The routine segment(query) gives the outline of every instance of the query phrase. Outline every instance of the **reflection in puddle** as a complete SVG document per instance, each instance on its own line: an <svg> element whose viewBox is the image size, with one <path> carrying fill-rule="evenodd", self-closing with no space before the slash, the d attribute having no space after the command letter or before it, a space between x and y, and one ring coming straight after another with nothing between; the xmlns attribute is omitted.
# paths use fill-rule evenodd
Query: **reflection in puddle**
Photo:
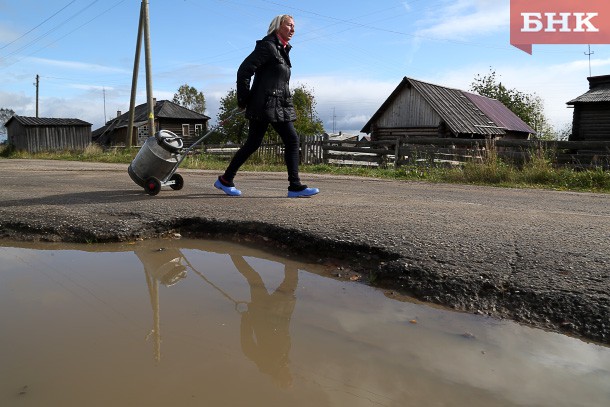
<svg viewBox="0 0 610 407"><path fill-rule="evenodd" d="M243 354L257 365L260 371L273 377L281 387L289 387L292 381L288 361L290 346L289 324L296 302L295 290L298 284L298 271L295 264L284 264L284 279L272 294L268 292L262 278L248 263L243 256L230 254L230 259L235 268L246 280L250 289L250 301L239 301L232 298L229 294L212 282L192 265L178 248L161 248L153 251L149 247L143 246L133 250L144 266L153 312L153 326L150 335L154 337L154 354L157 361L161 358L161 343L159 301L159 284L169 287L186 277L188 269L199 277L234 305L235 309L240 315L240 341Z"/></svg>
<svg viewBox="0 0 610 407"><path fill-rule="evenodd" d="M133 244L86 245L4 243L0 253L0 406L243 406L429 406L610 406L610 349L504 321L446 311L389 298L380 291L360 284L332 280L322 265L305 264L235 244L184 239L140 242Z"/></svg>
<svg viewBox="0 0 610 407"><path fill-rule="evenodd" d="M295 290L298 284L298 272L295 266L284 265L284 279L272 294L268 292L260 275L240 256L230 256L237 269L246 279L250 288L250 301L241 313L240 324L240 340L243 354L255 363L261 372L269 375L275 379L278 384L285 388L290 386L292 382L288 358L291 345L289 327L291 318L296 302Z"/></svg>

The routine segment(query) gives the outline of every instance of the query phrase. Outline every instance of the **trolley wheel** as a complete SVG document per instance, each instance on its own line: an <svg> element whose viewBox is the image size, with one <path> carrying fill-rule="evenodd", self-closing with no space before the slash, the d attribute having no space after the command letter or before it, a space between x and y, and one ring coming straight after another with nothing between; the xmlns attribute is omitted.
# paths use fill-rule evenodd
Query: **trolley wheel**
<svg viewBox="0 0 610 407"><path fill-rule="evenodd" d="M170 187L174 190L178 190L182 189L184 185L184 181L183 177L179 174L175 173L170 177L170 181L174 181L174 184L170 184Z"/></svg>
<svg viewBox="0 0 610 407"><path fill-rule="evenodd" d="M156 195L160 192L161 188L161 181L154 177L149 177L145 182L144 186L145 192L152 196Z"/></svg>

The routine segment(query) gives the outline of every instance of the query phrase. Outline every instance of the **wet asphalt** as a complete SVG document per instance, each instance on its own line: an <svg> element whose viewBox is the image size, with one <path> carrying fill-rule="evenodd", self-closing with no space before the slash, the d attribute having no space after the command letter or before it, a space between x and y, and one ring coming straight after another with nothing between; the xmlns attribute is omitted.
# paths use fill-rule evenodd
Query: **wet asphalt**
<svg viewBox="0 0 610 407"><path fill-rule="evenodd" d="M177 234L192 237L221 238L266 245L273 249L325 263L339 262L366 282L393 291L406 293L418 299L458 310L504 318L606 344L610 343L610 195L602 194L423 183L325 175L301 174L304 183L320 189L320 194L311 198L287 199L287 174L240 172L235 181L243 196L229 197L212 187L218 173L204 170L180 170L185 186L177 191L165 186L157 196L150 196L128 176L127 165L58 161L0 159L0 233L3 239L82 242L87 243L131 240Z"/></svg>

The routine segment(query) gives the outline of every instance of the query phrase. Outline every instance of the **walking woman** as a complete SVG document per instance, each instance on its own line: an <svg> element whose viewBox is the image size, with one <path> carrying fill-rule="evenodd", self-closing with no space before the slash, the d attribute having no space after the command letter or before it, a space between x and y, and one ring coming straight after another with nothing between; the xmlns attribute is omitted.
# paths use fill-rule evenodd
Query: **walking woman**
<svg viewBox="0 0 610 407"><path fill-rule="evenodd" d="M285 146L285 159L288 175L288 197L310 197L320 192L317 188L310 188L302 184L299 177L299 138L292 123L297 119L289 87L291 68L289 54L291 47L289 42L294 33L294 18L288 15L279 15L272 20L266 36L257 42L254 50L241 64L237 73L237 101L240 108L245 109L245 115L249 120L249 131L247 140L234 156L223 175L219 176L213 186L232 196L241 196L241 191L236 188L233 181L240 167L261 145L265 133L270 123L280 136Z"/></svg>

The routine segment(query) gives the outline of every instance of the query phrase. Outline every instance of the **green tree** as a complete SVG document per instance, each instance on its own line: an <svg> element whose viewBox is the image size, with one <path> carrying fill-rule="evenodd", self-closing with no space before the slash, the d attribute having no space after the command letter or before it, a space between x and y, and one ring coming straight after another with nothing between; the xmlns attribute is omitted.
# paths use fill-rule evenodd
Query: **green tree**
<svg viewBox="0 0 610 407"><path fill-rule="evenodd" d="M203 93L199 91L195 88L188 85L189 84L185 84L180 86L177 93L174 94L172 102L201 114L204 114L206 106L205 98Z"/></svg>
<svg viewBox="0 0 610 407"><path fill-rule="evenodd" d="M554 133L544 113L543 100L536 94L529 94L513 89L509 89L497 79L496 72L490 69L489 73L483 76L477 75L471 85L470 90L475 92L481 95L495 99L501 102L514 113L537 132L537 138L552 138Z"/></svg>
<svg viewBox="0 0 610 407"><path fill-rule="evenodd" d="M241 144L246 140L248 132L248 123L243 113L238 111L236 91L232 88L220 101L219 112L217 116L217 122L222 125L209 137L207 143L214 144L232 142L237 144Z"/></svg>
<svg viewBox="0 0 610 407"><path fill-rule="evenodd" d="M315 97L312 91L308 89L305 85L300 85L292 91L293 104L295 109L297 118L294 124L295 130L299 136L310 136L320 134L324 132L323 123L318 117L315 108L316 104ZM266 136L269 141L279 143L281 139L271 126L267 131Z"/></svg>
<svg viewBox="0 0 610 407"><path fill-rule="evenodd" d="M5 124L15 113L12 109L4 108L0 108L0 137L3 138L6 136L7 131L5 125Z"/></svg>
<svg viewBox="0 0 610 407"><path fill-rule="evenodd" d="M312 91L304 85L301 85L293 91L293 101L297 115L297 119L294 125L298 134L304 136L309 136L321 134L324 132L323 123L319 118L316 111L316 102Z"/></svg>

